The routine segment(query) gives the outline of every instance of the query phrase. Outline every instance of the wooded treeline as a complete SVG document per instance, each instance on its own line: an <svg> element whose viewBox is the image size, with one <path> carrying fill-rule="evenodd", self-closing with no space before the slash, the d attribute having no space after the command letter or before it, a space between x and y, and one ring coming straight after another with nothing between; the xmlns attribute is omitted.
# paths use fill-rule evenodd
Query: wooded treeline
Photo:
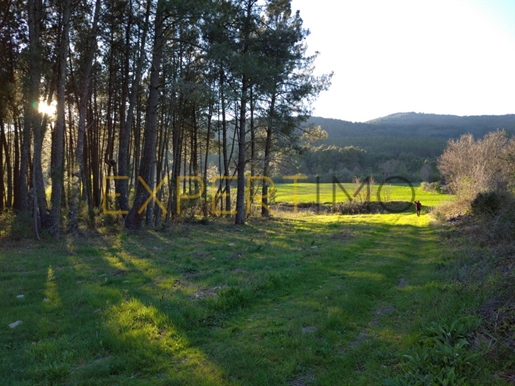
<svg viewBox="0 0 515 386"><path fill-rule="evenodd" d="M335 176L339 181L350 182L357 176L362 179L372 175L377 182L393 175L403 176L413 182L437 182L443 179L436 161L444 152L448 144L448 140L456 140L465 134L471 134L477 139L502 128L510 136L515 135L515 114L492 116L460 116L413 113L398 113L364 123L360 123L317 117L312 117L305 123L315 126L319 126L328 134L317 138L313 137L304 143L303 152L278 171L277 175L284 174L288 175L299 173L306 175L313 182L318 177L320 181L331 182Z"/></svg>
<svg viewBox="0 0 515 386"><path fill-rule="evenodd" d="M299 127L309 114L310 102L330 84L330 75L313 76L314 57L306 54L305 39L308 33L298 12L292 12L290 0L13 0L6 0L0 10L0 42L3 54L0 63L0 211L13 210L19 218L31 216L36 234L45 229L56 237L64 225L75 233L81 224L107 208L122 214L127 228L137 229L145 225L158 225L179 215L178 198L181 194L194 195L204 193L199 201L205 216L215 207L218 213L234 213L236 224L244 223L246 216L246 195L248 176L270 176L275 156L294 147L300 132ZM215 205L211 205L211 196L199 190L218 175ZM254 189L260 185L266 205L267 180L256 178ZM233 179L238 185L235 207L230 196Z"/></svg>

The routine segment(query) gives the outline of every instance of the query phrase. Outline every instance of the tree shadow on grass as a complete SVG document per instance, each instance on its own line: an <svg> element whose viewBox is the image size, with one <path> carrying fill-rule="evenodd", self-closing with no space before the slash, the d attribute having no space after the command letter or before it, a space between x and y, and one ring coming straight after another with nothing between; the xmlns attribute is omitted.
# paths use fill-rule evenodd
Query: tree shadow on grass
<svg viewBox="0 0 515 386"><path fill-rule="evenodd" d="M333 374L332 366L341 359L330 359L340 347L356 338L382 298L382 292L370 284L372 274L377 274L389 264L400 271L405 261L394 256L379 257L368 249L366 241L375 243L372 248L387 250L390 231L378 224L348 224L298 225L295 221L251 225L244 228L184 225L169 232L124 233L116 235L97 235L88 239L70 239L71 247L55 259L66 259L69 263L55 273L53 290L63 303L50 314L62 328L42 334L32 349L26 337L24 348L30 348L26 354L17 354L24 358L25 370L13 379L98 384L124 383L131 384L287 384L303 378L313 382L317 374ZM393 227L406 247L415 243L421 229L407 226ZM347 226L362 237L343 239L336 237ZM398 278L386 276L378 281L383 288L394 287ZM365 257L351 256L347 268L340 256L341 251L345 254L363 253ZM37 316L45 314L42 308L35 312ZM54 349L44 348L53 341Z"/></svg>

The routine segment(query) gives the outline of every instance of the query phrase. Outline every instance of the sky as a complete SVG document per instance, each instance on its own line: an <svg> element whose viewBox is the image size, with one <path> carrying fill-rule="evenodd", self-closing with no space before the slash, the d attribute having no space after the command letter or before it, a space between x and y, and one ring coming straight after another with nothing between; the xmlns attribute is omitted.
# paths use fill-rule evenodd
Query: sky
<svg viewBox="0 0 515 386"><path fill-rule="evenodd" d="M292 11L299 10L304 26L311 32L307 39L308 53L321 52L315 62L317 75L334 72L331 89L322 93L314 105L313 115L356 122L362 122L400 112L410 112L461 115L498 115L515 113L515 0L292 0Z"/></svg>

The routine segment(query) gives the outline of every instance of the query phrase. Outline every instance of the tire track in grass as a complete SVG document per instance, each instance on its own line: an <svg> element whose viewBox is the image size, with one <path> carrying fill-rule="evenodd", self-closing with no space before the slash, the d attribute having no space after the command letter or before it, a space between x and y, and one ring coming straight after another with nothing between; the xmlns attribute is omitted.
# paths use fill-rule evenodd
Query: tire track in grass
<svg viewBox="0 0 515 386"><path fill-rule="evenodd" d="M216 332L232 352L218 357L230 374L244 366L250 374L262 373L263 377L246 378L247 384L258 384L266 379L276 382L283 378L289 385L302 380L310 384L341 384L342 380L355 381L354 374L363 374L379 365L379 360L369 353L377 343L377 331L382 330L384 318L396 318L396 291L401 278L410 283L419 261L427 257L426 250L432 250L433 237L426 218L409 214L346 216L331 216L311 222L300 219L289 225L303 231L291 231L291 241L299 247L288 271L295 279L289 285L259 299L245 310L226 319L224 327ZM372 374L372 379L379 380L384 378ZM213 345L208 351L217 350ZM368 355L372 362L365 360Z"/></svg>
<svg viewBox="0 0 515 386"><path fill-rule="evenodd" d="M381 237L361 251L380 261L389 257L389 264L384 264L382 271L388 284L374 303L368 314L368 321L350 341L347 346L342 348L339 352L343 366L348 370L344 379L350 384L369 384L381 381L391 369L387 364L402 350L406 343L402 333L413 321L405 319L404 310L406 306L403 291L409 290L411 286L424 285L427 279L427 273L438 247L434 230L430 224L427 216L418 217L410 214L398 214L394 215L379 215L358 219L378 226L373 232L372 237ZM333 381L346 372L340 371L329 371L326 377L319 379L320 384Z"/></svg>

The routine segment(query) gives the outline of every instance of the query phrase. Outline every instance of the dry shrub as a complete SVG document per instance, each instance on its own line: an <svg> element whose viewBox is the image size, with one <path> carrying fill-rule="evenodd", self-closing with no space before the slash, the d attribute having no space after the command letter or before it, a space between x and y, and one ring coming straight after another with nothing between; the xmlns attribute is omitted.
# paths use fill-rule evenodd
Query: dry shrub
<svg viewBox="0 0 515 386"><path fill-rule="evenodd" d="M434 207L431 211L432 216L438 221L442 222L447 221L454 221L459 219L470 214L471 209L470 206L470 200L464 199L459 199L454 201Z"/></svg>
<svg viewBox="0 0 515 386"><path fill-rule="evenodd" d="M470 211L468 216L462 217L462 221L454 221L455 225L448 231L450 235L459 236L450 238L458 249L458 263L455 279L462 283L472 286L480 286L487 291L489 298L478 311L484 322L480 332L494 342L494 348L489 354L497 360L505 361L512 355L515 348L514 328L515 316L515 293L512 286L515 281L515 196L504 193L483 193L476 196L469 206ZM438 208L440 215L446 218L455 218L460 204L454 203L444 207Z"/></svg>
<svg viewBox="0 0 515 386"><path fill-rule="evenodd" d="M476 235L484 242L493 247L500 247L506 244L512 246L515 242L515 198L511 194L491 192L490 193L478 194L471 204L472 211L478 219L480 227L480 234Z"/></svg>
<svg viewBox="0 0 515 386"><path fill-rule="evenodd" d="M447 147L442 155L438 160L438 168L451 190L461 198L473 199L478 192L504 191L509 187L514 175L515 159L510 155L515 147L515 139L510 137L505 131L498 130L485 135L483 139L475 140L471 134L463 135L459 140L450 140Z"/></svg>

